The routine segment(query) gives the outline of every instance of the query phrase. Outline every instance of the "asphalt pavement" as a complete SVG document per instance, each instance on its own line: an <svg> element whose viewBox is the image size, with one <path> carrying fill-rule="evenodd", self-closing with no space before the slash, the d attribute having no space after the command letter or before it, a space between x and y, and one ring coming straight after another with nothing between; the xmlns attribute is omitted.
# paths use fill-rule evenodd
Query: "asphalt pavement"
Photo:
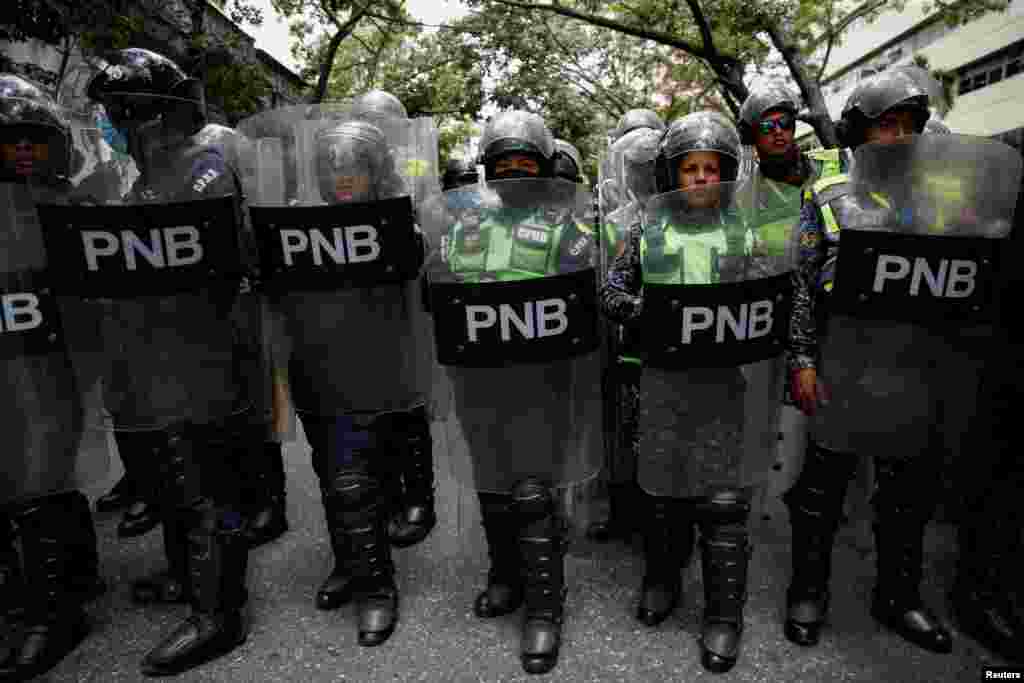
<svg viewBox="0 0 1024 683"><path fill-rule="evenodd" d="M251 632L246 643L225 657L173 679L183 681L442 682L554 680L569 683L589 681L852 682L936 683L981 680L982 665L1001 662L956 630L952 655L929 654L878 628L867 613L874 573L874 559L852 528L843 531L837 544L830 624L817 648L803 649L786 641L781 629L783 597L789 574L788 526L783 513L759 522L754 539L743 650L737 666L728 674L712 675L700 668L698 642L701 596L698 561L690 566L685 600L675 614L654 630L643 626L632 616L643 569L638 545L575 542L567 560L568 596L560 664L552 673L540 677L523 674L518 659L519 614L482 622L472 614L472 601L485 582L487 559L475 495L458 484L443 453L437 455L440 524L419 546L394 551L401 597L401 619L394 635L382 646L367 649L357 645L353 606L326 613L315 609L312 596L332 565L316 480L309 463L309 448L301 432L285 448L290 532L277 541L253 551L250 564ZM43 680L105 683L148 680L137 669L144 654L187 613L187 606L135 607L130 600L130 581L164 567L159 529L137 539L119 540L115 534L119 513L98 518L102 571L111 588L87 608L95 629L88 639ZM955 547L953 527L934 523L927 533L924 597L942 617L948 616L944 595L952 576ZM107 480L88 492L93 501L120 477L118 462Z"/></svg>

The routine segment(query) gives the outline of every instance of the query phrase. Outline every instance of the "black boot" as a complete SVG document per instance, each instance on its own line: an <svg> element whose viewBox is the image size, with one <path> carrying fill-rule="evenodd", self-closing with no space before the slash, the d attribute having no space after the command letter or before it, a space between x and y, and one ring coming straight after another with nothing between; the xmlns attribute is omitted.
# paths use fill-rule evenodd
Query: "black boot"
<svg viewBox="0 0 1024 683"><path fill-rule="evenodd" d="M282 445L277 442L265 442L261 444L262 450L257 454L250 453L262 466L253 474L250 495L249 517L245 534L253 548L275 540L289 530L286 511L286 480L283 460Z"/></svg>
<svg viewBox="0 0 1024 683"><path fill-rule="evenodd" d="M328 527L329 538L334 558L334 569L321 585L318 590L315 599L316 608L323 610L335 610L348 602L352 599L353 577L349 566L351 553L348 548L348 539L343 529L334 524L333 520L338 519L340 514L330 508L333 500L329 493L321 490L321 495Z"/></svg>
<svg viewBox="0 0 1024 683"><path fill-rule="evenodd" d="M352 593L356 606L358 626L358 643L363 646L375 646L384 643L394 631L398 617L399 599L387 530L387 504L380 478L366 471L341 471L333 480L331 490L332 501L327 507L332 517L328 527L345 537L344 543L350 550L349 568L352 574Z"/></svg>
<svg viewBox="0 0 1024 683"><path fill-rule="evenodd" d="M403 483L402 494L397 497L398 505L389 522L388 531L392 545L403 548L417 544L426 538L437 522L434 503L434 467L430 424L425 408L421 407L402 415L397 421L395 438L398 443L399 451L396 455Z"/></svg>
<svg viewBox="0 0 1024 683"><path fill-rule="evenodd" d="M117 528L119 538L128 538L144 535L156 527L161 521L158 502L154 499L160 483L153 480L161 464L167 458L168 444L168 434L163 431L146 431L142 432L114 432L120 455L126 471L126 476L132 483L132 499L127 501L128 508Z"/></svg>
<svg viewBox="0 0 1024 683"><path fill-rule="evenodd" d="M99 573L98 541L89 502L86 496L80 492L75 492L68 497L68 507L69 517L66 522L70 529L74 567L71 582L83 601L88 601L100 596L106 591L106 585Z"/></svg>
<svg viewBox="0 0 1024 683"><path fill-rule="evenodd" d="M782 498L789 509L792 534L792 577L786 596L785 637L793 643L803 646L812 646L818 643L829 605L829 586L834 540L841 522L844 500L848 484L857 466L857 458L853 454L830 451L808 442L804 463L798 480Z"/></svg>
<svg viewBox="0 0 1024 683"><path fill-rule="evenodd" d="M657 496L647 496L648 515L644 527L644 554L645 570L636 617L648 627L656 626L665 620L677 606L682 588L680 570L690 562L695 541L695 524L684 503L674 498Z"/></svg>
<svg viewBox="0 0 1024 683"><path fill-rule="evenodd" d="M249 546L240 526L225 525L219 512L210 505L189 512L196 522L188 533L190 553L191 615L144 657L141 667L143 675L154 676L177 674L193 668L229 652L246 640L248 631L243 609L247 601L246 578Z"/></svg>
<svg viewBox="0 0 1024 683"><path fill-rule="evenodd" d="M519 542L524 578L524 601L525 605L521 643L521 660L524 671L533 674L547 673L555 667L559 652L566 590L564 576L564 556L566 549L565 531L555 513L555 504L550 490L544 482L529 478L518 484L513 492L514 505L519 522Z"/></svg>
<svg viewBox="0 0 1024 683"><path fill-rule="evenodd" d="M320 610L334 610L352 600L352 576L349 566L351 553L348 547L348 541L343 528L335 524L335 520L340 519L341 512L333 507L336 503L336 498L330 492L331 483L329 474L331 454L335 446L330 434L334 428L334 422L315 416L305 415L301 418L311 449L311 463L320 485L321 501L323 506L334 563L333 570L320 586L315 597L315 605Z"/></svg>
<svg viewBox="0 0 1024 683"><path fill-rule="evenodd" d="M732 669L738 658L744 623L744 608L747 597L747 575L750 553L749 536L747 526L750 507L743 495L735 491L729 491L714 495L700 513L702 575L705 601L700 642L702 667L713 673L723 673Z"/></svg>
<svg viewBox="0 0 1024 683"><path fill-rule="evenodd" d="M1020 530L1008 508L1015 503L1007 495L1004 500L978 501L958 528L958 563L955 582L951 591L950 601L959 626L967 634L993 652L1010 661L1017 662L1024 660L1024 624L1021 613L1014 609L1013 600L1018 581L1014 565L1020 554L1021 537ZM997 498L1002 491L997 490L988 492L991 498Z"/></svg>
<svg viewBox="0 0 1024 683"><path fill-rule="evenodd" d="M478 618L491 618L511 613L519 608L523 601L523 586L522 563L517 536L517 520L510 495L480 492L478 498L480 503L482 522L488 546L490 561L486 588L477 597L474 603L474 612Z"/></svg>
<svg viewBox="0 0 1024 683"><path fill-rule="evenodd" d="M70 509L75 505L70 494L59 494L39 501L22 510L17 518L24 560L26 606L24 639L0 665L0 680L27 680L51 669L80 644L91 629L72 579L75 557L68 519Z"/></svg>
<svg viewBox="0 0 1024 683"><path fill-rule="evenodd" d="M904 460L876 458L876 490L874 498L876 521L873 527L876 541L877 561L877 575L871 613L877 621L910 642L934 653L949 653L952 649L951 635L925 605L919 591L922 575L924 531L933 511L937 484L934 474L938 469L929 459L919 456Z"/></svg>
<svg viewBox="0 0 1024 683"><path fill-rule="evenodd" d="M191 595L189 576L189 547L188 534L194 522L193 515L184 504L192 496L187 490L187 455L182 449L183 443L176 437L169 448L163 453L164 461L154 468L159 472L159 488L155 490L154 498L158 500L163 531L164 551L167 562L167 569L156 574L136 581L133 585L133 599L141 605L155 602L172 603L189 602Z"/></svg>
<svg viewBox="0 0 1024 683"><path fill-rule="evenodd" d="M20 618L23 612L23 599L24 582L21 564L21 559L14 544L15 540L15 533L8 514L0 514L0 617L10 620Z"/></svg>

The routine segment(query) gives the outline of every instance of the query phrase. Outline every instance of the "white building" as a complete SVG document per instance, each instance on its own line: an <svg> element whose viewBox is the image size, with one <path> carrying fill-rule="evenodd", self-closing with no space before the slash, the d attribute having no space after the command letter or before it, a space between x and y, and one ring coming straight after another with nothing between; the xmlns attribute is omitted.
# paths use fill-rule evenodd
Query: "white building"
<svg viewBox="0 0 1024 683"><path fill-rule="evenodd" d="M912 63L917 55L927 57L929 68L955 75L953 106L943 121L956 133L996 137L1020 149L1024 140L1024 0L1012 0L1006 12L993 12L962 26L951 28L924 10L928 0L908 0L903 11L886 13L870 24L858 22L847 31L843 44L833 49L822 85L830 115L837 121L847 97L861 80L890 65ZM796 136L804 146L817 143L809 126L799 123Z"/></svg>

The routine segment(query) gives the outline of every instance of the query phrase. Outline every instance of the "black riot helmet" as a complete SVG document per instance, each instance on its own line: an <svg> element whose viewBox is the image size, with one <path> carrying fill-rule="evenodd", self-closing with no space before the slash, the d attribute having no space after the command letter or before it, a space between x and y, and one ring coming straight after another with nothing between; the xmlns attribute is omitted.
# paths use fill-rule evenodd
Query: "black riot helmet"
<svg viewBox="0 0 1024 683"><path fill-rule="evenodd" d="M540 167L539 177L552 177L555 146L553 137L545 122L539 115L519 110L514 110L497 114L486 125L479 144L479 159L485 170L485 179L494 180L495 166L500 157L512 154L520 154L532 157L537 161Z"/></svg>
<svg viewBox="0 0 1024 683"><path fill-rule="evenodd" d="M741 107L739 114L739 123L738 128L742 145L753 145L755 141L755 132L763 116L770 110L780 110L788 112L795 117L798 112L798 100L790 90L780 83L768 83L752 91Z"/></svg>
<svg viewBox="0 0 1024 683"><path fill-rule="evenodd" d="M408 118L407 110L398 98L392 94L381 90L371 90L355 98L352 104L352 115L370 117L379 116L402 119Z"/></svg>
<svg viewBox="0 0 1024 683"><path fill-rule="evenodd" d="M448 161L442 180L442 190L447 191L462 186L476 184L480 178L475 165L471 161L459 158L453 158Z"/></svg>
<svg viewBox="0 0 1024 683"><path fill-rule="evenodd" d="M930 99L928 89L920 80L920 74L908 72L907 68L893 68L878 74L860 83L850 95L843 109L841 121L837 123L836 130L842 145L853 149L864 143L867 127L888 111L900 107L907 108L914 112L917 133L921 134L930 115L929 108Z"/></svg>
<svg viewBox="0 0 1024 683"><path fill-rule="evenodd" d="M121 129L136 127L162 117L164 125L186 135L192 135L206 123L203 85L198 80L189 77L175 62L155 52L138 48L117 50L107 57L107 66L89 81L86 91L91 100L103 104L114 126Z"/></svg>
<svg viewBox="0 0 1024 683"><path fill-rule="evenodd" d="M49 183L65 180L76 173L81 167L84 158L74 149L70 122L49 95L33 84L14 74L0 73L0 151L3 165L0 169L0 182L24 182L31 176Z"/></svg>
<svg viewBox="0 0 1024 683"><path fill-rule="evenodd" d="M702 111L689 114L673 122L661 138L655 162L655 180L658 193L670 192L677 189L675 169L679 158L692 151L709 151L719 153L721 164L721 179L723 183L735 181L738 175L740 156L740 142L738 133L730 121L720 114L712 111Z"/></svg>
<svg viewBox="0 0 1024 683"><path fill-rule="evenodd" d="M350 120L340 123L332 123L317 133L315 140L316 166L319 189L322 199L331 204L371 202L401 196L408 193L403 180L396 170L394 160L385 136L377 127L366 121Z"/></svg>
<svg viewBox="0 0 1024 683"><path fill-rule="evenodd" d="M663 133L666 128L664 123L657 113L649 109L631 109L622 116L612 134L612 138L617 140L631 131L642 128L649 128Z"/></svg>
<svg viewBox="0 0 1024 683"><path fill-rule="evenodd" d="M560 178L576 183L581 183L583 182L581 157L577 149L569 143L560 139L555 139L554 176Z"/></svg>
<svg viewBox="0 0 1024 683"><path fill-rule="evenodd" d="M630 132L614 144L620 148L619 155L621 166L622 182L633 200L645 201L656 192L655 181L655 160L657 156L662 135L657 131L647 128L642 128Z"/></svg>

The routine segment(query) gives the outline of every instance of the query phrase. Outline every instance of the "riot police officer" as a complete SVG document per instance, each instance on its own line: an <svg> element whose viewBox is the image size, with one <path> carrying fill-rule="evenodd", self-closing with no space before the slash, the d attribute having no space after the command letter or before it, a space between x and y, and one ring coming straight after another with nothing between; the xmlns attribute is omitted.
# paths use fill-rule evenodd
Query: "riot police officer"
<svg viewBox="0 0 1024 683"><path fill-rule="evenodd" d="M287 108L256 115L240 123L241 129L258 142L257 193L250 211L260 242L267 274L261 286L279 326L276 367L288 367L288 388L312 449L312 465L318 477L335 567L316 593L316 606L330 611L353 599L356 604L359 644L370 647L384 643L394 631L399 617L399 598L388 532L396 475L407 471L410 447L424 447L428 468L432 467L427 398L422 380L419 287L416 280L424 258L424 244L415 225L409 180L396 166L397 156L426 158L431 137L406 117L377 115L373 124L353 108L334 110L327 104L321 109ZM322 240L321 225L348 233L347 258L312 256L303 246ZM280 123L295 137L295 149L311 151L285 155ZM293 198L286 191L284 178L299 178ZM415 532L425 518L420 514L409 523Z"/></svg>
<svg viewBox="0 0 1024 683"><path fill-rule="evenodd" d="M816 645L828 608L832 548L840 520L847 485L857 465L849 444L860 429L866 433L877 427L851 409L846 414L831 404L819 374L821 340L842 332L832 320L827 331L822 327L833 286L843 222L859 221L868 209L852 204L850 184L843 175L815 183L793 239L797 258L790 347L787 362L793 396L800 409L811 418L809 443L803 467L794 486L785 495L792 527L793 574L786 596L785 637L800 645ZM939 467L922 454L919 422L890 433L890 447L873 452L877 479L873 498L877 572L871 612L875 619L909 641L935 653L951 652L951 635L925 605L919 593L922 571L924 530L936 503ZM868 142L891 144L903 136L921 133L929 116L927 92L912 79L890 70L860 84L847 100L837 131L844 144L854 149ZM857 372L857 360L845 361L842 350L832 352L836 377ZM877 193L871 197L876 206L886 206L893 201ZM907 410L918 410L916 396L907 395ZM912 351L926 357L927 348Z"/></svg>
<svg viewBox="0 0 1024 683"><path fill-rule="evenodd" d="M602 542L615 538L631 540L636 519L630 512L634 507L640 494L635 481L636 416L640 365L638 358L621 354L619 327L611 322L607 333L609 357L603 381L605 401L605 426L608 431L605 451L607 459L603 476L607 478L608 498L607 518L593 523L588 531L590 538ZM657 143L665 129L665 124L654 110L636 108L626 111L609 135L609 150L602 161L599 197L602 271L606 271L615 257L625 248L625 237L630 221L627 216L649 193L646 188L654 178L641 160ZM625 160L626 152L631 150L630 161ZM625 172L628 164L632 172Z"/></svg>
<svg viewBox="0 0 1024 683"><path fill-rule="evenodd" d="M980 410L967 411L968 427L962 444L990 441L991 448L979 449L964 447L953 454L953 467L946 481L951 482L960 498L957 518L958 546L956 577L950 592L950 600L957 623L965 632L991 650L1012 661L1018 661L1024 651L1024 616L1015 604L1021 600L1015 587L1023 548L1015 509L1015 496L1020 487L1022 470L1011 445L1016 431L1009 407L1013 405L1013 375L1005 376L1005 354L1012 358L1017 345L1011 343L1004 319L1004 329L994 334L990 327L981 329L982 336L965 340L954 349L962 371L983 377L979 399ZM954 372L943 399L955 410L957 399L963 400L962 374ZM924 134L951 135L953 131L941 121L931 118L925 124ZM952 204L966 205L960 187L947 187ZM994 356L1000 360L987 369L983 358ZM992 337L998 341L1001 354L992 354ZM944 423L951 414L947 412L942 418Z"/></svg>
<svg viewBox="0 0 1024 683"><path fill-rule="evenodd" d="M78 487L100 481L108 473L109 453L83 443L83 410L48 287L53 285L53 271L48 271L41 230L33 201L55 201L73 191L71 179L83 165L84 157L74 144L70 118L40 88L13 74L0 74L0 144L4 150L0 168L0 242L0 258L5 304L17 314L6 318L1 335L5 350L3 393L6 443L0 497L0 599L2 615L16 637L0 662L0 678L24 680L47 671L78 646L91 629L82 602L104 592L105 586L98 573L97 540L88 500ZM37 301L35 308L24 309L27 296ZM13 545L20 538L20 554ZM39 324L24 324L26 318Z"/></svg>
<svg viewBox="0 0 1024 683"><path fill-rule="evenodd" d="M770 192L794 193L780 184L799 189L810 183L842 173L848 167L848 158L838 150L818 150L804 153L795 142L795 128L799 101L785 86L773 83L767 83L760 87L755 87L741 107L738 126L742 144L755 147L758 163L756 178L762 182L773 181L770 188L755 188L763 193ZM793 216L793 225L797 217Z"/></svg>
<svg viewBox="0 0 1024 683"><path fill-rule="evenodd" d="M568 519L556 510L556 489L590 479L600 466L600 404L596 306L582 306L594 300L596 246L591 227L582 221L591 201L580 185L554 178L556 156L554 138L540 116L516 110L497 114L485 126L478 149L488 186L477 191L479 200L448 203L448 220L427 230L442 251L428 270L439 360L447 371L454 402L448 439L451 459L468 452L467 483L477 489L491 564L486 589L477 596L473 609L479 618L494 618L525 606L520 647L521 663L528 673L546 673L558 663L565 596L564 559L568 543ZM504 332L477 319L483 309L508 311L530 307L538 296L562 304L543 315L556 316L561 334L544 333L554 320L546 317L532 329Z"/></svg>
<svg viewBox="0 0 1024 683"><path fill-rule="evenodd" d="M631 541L640 519L634 514L637 507L643 504L643 492L636 484L637 430L637 414L639 403L639 381L642 368L642 360L624 346L623 330L616 322L608 320L607 340L609 356L604 378L605 422L608 435L604 475L607 479L608 493L608 513L606 518L591 525L589 535L595 540L604 541L614 538ZM605 242L601 250L602 272L607 272L615 258L625 251L628 230L647 199L654 194L654 162L662 132L647 125L633 128L612 143L607 156L608 183L620 190L621 200L613 210L603 216L601 235Z"/></svg>
<svg viewBox="0 0 1024 683"><path fill-rule="evenodd" d="M733 440L760 442L771 417L772 385L756 387L749 366L733 367L722 361L705 368L698 357L679 368L651 343L658 329L686 329L660 319L680 307L667 307L664 312L648 311L654 287L716 284L754 277L747 272L753 240L733 204L740 157L739 134L725 118L710 112L695 112L672 123L661 140L655 162L657 195L649 200L642 219L634 221L625 252L614 263L601 294L605 315L622 324L644 354L639 423L638 482L648 496L643 525L645 573L636 617L651 627L670 615L681 595L680 567L688 565L699 526L705 599L700 645L702 665L711 672L728 671L737 661L743 625L749 546L750 487L746 483L747 451L760 451ZM756 388L760 392L763 423L754 435L747 395ZM670 340L668 352L675 352L692 340Z"/></svg>
<svg viewBox="0 0 1024 683"><path fill-rule="evenodd" d="M243 612L247 599L246 579L249 543L245 536L244 491L235 474L250 452L260 457L265 434L264 398L253 387L261 370L251 297L240 296L241 264L248 260L240 209L243 186L217 131L207 130L202 84L187 76L172 60L144 49L130 48L114 52L86 87L90 100L103 106L114 125L125 137L139 174L122 204L141 207L157 204L162 215L172 213L175 203L195 202L196 210L219 212L205 218L204 249L193 257L209 260L204 271L214 279L206 284L177 285L174 295L136 301L117 299L105 290L100 308L119 318L119 325L101 327L116 358L104 367L107 406L116 430L149 432L154 447L146 456L162 521L168 571L132 586L136 601L189 601L192 614L148 654L141 665L144 675L163 675L187 670L233 649L246 640L248 630ZM148 271L141 269L127 274L154 278L154 285L177 275L167 265ZM147 353L162 352L163 362L156 368ZM83 299L77 305L92 312L96 304ZM173 382L164 381L162 372L172 372ZM108 213L121 207L90 209Z"/></svg>
<svg viewBox="0 0 1024 683"><path fill-rule="evenodd" d="M426 409L416 408L405 416L409 440L399 446L401 465L392 471L392 479L386 484L394 501L387 532L392 544L397 547L408 547L422 542L436 525L434 459L429 433L430 417ZM387 127L388 120L399 121L408 120L407 110L396 96L383 90L371 90L355 98L351 106L352 116ZM437 188L430 183L436 172L427 159L405 156L405 146L395 150L395 163L409 179L409 192L417 206Z"/></svg>
<svg viewBox="0 0 1024 683"><path fill-rule="evenodd" d="M770 254L784 254L798 225L801 207L808 199L816 182L823 190L832 178L846 172L849 166L849 154L843 150L831 149L801 150L794 140L799 100L788 88L778 83L768 82L753 86L751 93L741 106L738 124L741 142L753 148L757 162L754 172L747 178L739 193L738 201L744 212L757 217L755 250ZM799 471L806 445L806 416L795 407L787 390L780 416L777 468L771 469L756 505L763 506L758 515L768 514L783 493L791 487ZM784 363L780 360L779 375L785 375Z"/></svg>

